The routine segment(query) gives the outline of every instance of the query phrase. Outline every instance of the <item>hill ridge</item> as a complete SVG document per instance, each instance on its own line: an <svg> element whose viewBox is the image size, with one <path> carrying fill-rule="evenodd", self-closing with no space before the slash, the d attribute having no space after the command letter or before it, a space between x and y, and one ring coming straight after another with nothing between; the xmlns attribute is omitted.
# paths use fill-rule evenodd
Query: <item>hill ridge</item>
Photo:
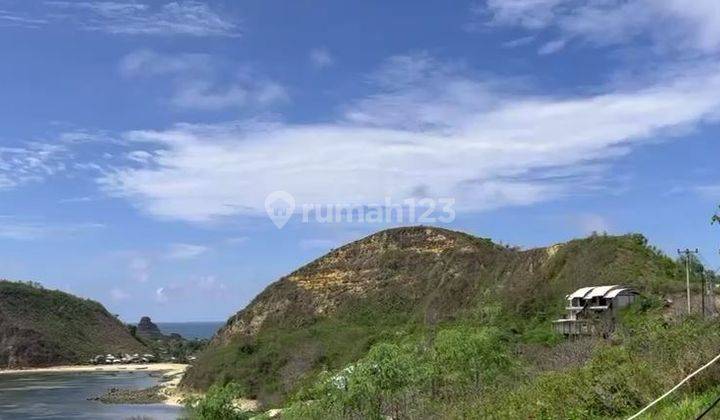
<svg viewBox="0 0 720 420"><path fill-rule="evenodd" d="M98 354L115 353L140 353L147 348L132 336L126 326L114 316L101 304L92 300L78 297L61 291L42 288L38 284L0 280L0 367L29 367L84 363L91 357Z"/></svg>
<svg viewBox="0 0 720 420"><path fill-rule="evenodd" d="M519 320L516 330L521 330L528 319L548 319L560 315L565 294L578 287L596 284L625 283L642 290L673 279L675 264L648 245L643 235L604 236L598 235L543 247L521 250L497 244L489 239L443 228L416 226L383 230L337 248L291 272L270 285L248 305L230 318L214 337L184 381L190 387L205 387L218 380L241 379L245 376L256 376L247 386L263 398L281 398L293 389L307 374L324 366L337 367L358 357L371 343L388 334L432 326L474 316L480 311L500 311L506 318ZM354 341L360 349L338 349L340 340ZM275 368L273 376L261 371ZM284 347L297 349L294 354Z"/></svg>

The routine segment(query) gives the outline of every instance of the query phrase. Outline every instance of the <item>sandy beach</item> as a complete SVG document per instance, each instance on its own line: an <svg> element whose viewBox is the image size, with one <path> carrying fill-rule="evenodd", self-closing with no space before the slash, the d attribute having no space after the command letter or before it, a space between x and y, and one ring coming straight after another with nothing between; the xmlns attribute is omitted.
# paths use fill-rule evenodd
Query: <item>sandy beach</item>
<svg viewBox="0 0 720 420"><path fill-rule="evenodd" d="M180 405L183 397L177 390L180 381L189 365L185 364L169 363L153 363L151 364L125 364L103 365L76 365L56 366L39 368L5 369L0 370L0 375L7 374L55 373L88 372L130 372L134 371L143 372L162 372L163 379L159 384L161 394L166 397L165 404L176 405Z"/></svg>
<svg viewBox="0 0 720 420"><path fill-rule="evenodd" d="M69 365L34 368L6 369L0 369L0 374L27 373L51 373L56 372L60 373L71 372L91 372L96 371L103 372L126 371L166 371L171 374L175 375L179 373L184 373L189 365L185 364L169 363L150 363L148 364L124 364L102 365Z"/></svg>

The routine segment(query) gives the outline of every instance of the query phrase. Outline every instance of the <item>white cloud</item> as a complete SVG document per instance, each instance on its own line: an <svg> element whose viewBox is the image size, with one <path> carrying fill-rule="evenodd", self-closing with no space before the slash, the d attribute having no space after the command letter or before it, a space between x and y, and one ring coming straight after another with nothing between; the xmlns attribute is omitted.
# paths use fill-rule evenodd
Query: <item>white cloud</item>
<svg viewBox="0 0 720 420"><path fill-rule="evenodd" d="M209 248L205 246L199 245L180 243L176 243L170 245L166 254L166 258L173 259L192 259L197 257L207 252Z"/></svg>
<svg viewBox="0 0 720 420"><path fill-rule="evenodd" d="M574 218L574 222L581 230L584 234L599 233L604 233L612 231L611 225L607 218L601 215L595 214L583 214Z"/></svg>
<svg viewBox="0 0 720 420"><path fill-rule="evenodd" d="M37 239L46 235L46 230L44 226L36 224L11 221L10 222L0 219L0 238L3 238L17 240L30 240Z"/></svg>
<svg viewBox="0 0 720 420"><path fill-rule="evenodd" d="M206 109L210 110L231 107L241 107L247 104L248 100L248 93L244 88L237 86L232 86L228 88L213 88L211 84L205 81L194 81L187 83L183 83L180 89L179 88L172 100L173 105L183 108L191 108Z"/></svg>
<svg viewBox="0 0 720 420"><path fill-rule="evenodd" d="M165 287L161 287L157 288L155 293L156 299L158 302L162 303L166 303L168 300L168 296Z"/></svg>
<svg viewBox="0 0 720 420"><path fill-rule="evenodd" d="M91 202L96 200L96 198L89 196L81 196L79 197L71 197L58 200L59 205L60 204L65 204L80 203Z"/></svg>
<svg viewBox="0 0 720 420"><path fill-rule="evenodd" d="M566 40L562 39L558 39L560 40L551 41L545 44L538 49L538 54L545 55L552 54L564 48L566 44Z"/></svg>
<svg viewBox="0 0 720 420"><path fill-rule="evenodd" d="M572 176L581 177L599 161L621 155L647 140L676 133L678 127L690 127L715 118L720 107L720 70L714 63L685 69L684 74L658 78L658 82L638 88L613 88L602 94L569 96L519 94L464 74L462 70L438 63L428 56L395 57L375 76L378 92L347 106L345 117L327 123L298 124L243 122L209 125L180 124L168 130L127 132L126 139L160 151L147 166L120 168L99 180L105 191L113 195L125 197L147 213L159 217L202 222L224 216L264 214L264 199L271 191L284 190L294 195L297 203L362 205L382 203L387 195L397 201L413 196L419 189L433 197L454 197L459 210L480 210L509 205L525 205L556 198L578 187Z"/></svg>
<svg viewBox="0 0 720 420"><path fill-rule="evenodd" d="M148 163L152 161L154 154L143 150L130 151L132 152L127 153L126 158L129 160L140 163Z"/></svg>
<svg viewBox="0 0 720 420"><path fill-rule="evenodd" d="M193 288L196 289L205 294L211 294L222 293L228 289L228 286L224 283L220 281L214 276L205 276L199 278Z"/></svg>
<svg viewBox="0 0 720 420"><path fill-rule="evenodd" d="M126 55L120 60L119 69L122 75L126 77L144 77L159 76L169 74L186 73L199 74L208 73L212 67L212 61L210 57L204 54L178 54L174 55L166 54L162 54L147 49L137 50Z"/></svg>
<svg viewBox="0 0 720 420"><path fill-rule="evenodd" d="M134 280L142 283L147 282L150 277L151 271L151 263L150 259L144 256L136 255L130 258L129 265L129 269Z"/></svg>
<svg viewBox="0 0 720 420"><path fill-rule="evenodd" d="M311 49L309 57L312 64L315 68L321 69L330 66L334 64L334 59L330 52L325 48L316 48L312 50Z"/></svg>
<svg viewBox="0 0 720 420"><path fill-rule="evenodd" d="M33 17L7 10L0 10L0 27L11 27L34 28L38 28L49 22L45 19Z"/></svg>
<svg viewBox="0 0 720 420"><path fill-rule="evenodd" d="M172 105L181 108L207 110L215 110L227 108L260 107L268 106L277 103L287 102L289 97L285 89L280 85L274 82L255 80L245 80L227 85L216 84L207 80L185 80L178 82L176 91L171 100Z"/></svg>
<svg viewBox="0 0 720 420"><path fill-rule="evenodd" d="M238 245L246 243L250 239L249 236L238 236L234 237L226 238L225 243L229 245Z"/></svg>
<svg viewBox="0 0 720 420"><path fill-rule="evenodd" d="M254 102L260 106L268 106L279 103L285 103L290 101L290 97L285 87L275 82L264 80L255 83L254 87L250 92Z"/></svg>
<svg viewBox="0 0 720 420"><path fill-rule="evenodd" d="M15 240L25 241L50 238L51 239L65 238L86 232L98 229L103 229L105 225L97 223L87 223L65 224L49 223L41 221L25 220L10 216L0 216L0 238Z"/></svg>
<svg viewBox="0 0 720 420"><path fill-rule="evenodd" d="M527 204L561 193L559 186L522 180L528 170L575 164L617 152L615 146L655 134L661 129L699 121L717 107L716 90L719 82L709 68L699 74L639 90L580 98L505 97L474 80L445 74L436 80L425 75L442 73L425 58L414 60L407 57L399 60L384 82L402 80L401 90L375 95L354 105L346 120L332 124L291 126L281 124L262 126L235 124L208 126L181 125L172 130L157 132L133 132L128 138L160 145L167 149L155 160L156 168L124 169L104 179L105 184L112 192L134 198L140 206L154 215L203 221L211 217L258 211L266 193L279 189L289 190L302 202L381 203L384 193L404 198L419 185L429 185L435 195L465 196L468 207L483 208L506 204ZM694 94L704 88L705 95Z"/></svg>
<svg viewBox="0 0 720 420"><path fill-rule="evenodd" d="M566 0L487 0L484 7L481 3L475 7L475 13L490 13L495 23L518 25L533 29L543 28L549 25L555 18L555 8Z"/></svg>
<svg viewBox="0 0 720 420"><path fill-rule="evenodd" d="M702 197L709 200L720 200L720 185L704 185L698 186L693 188L694 191Z"/></svg>
<svg viewBox="0 0 720 420"><path fill-rule="evenodd" d="M58 137L58 142L64 146L75 146L80 144L93 143L118 144L119 140L107 132L102 130L74 129L76 130L60 133Z"/></svg>
<svg viewBox="0 0 720 420"><path fill-rule="evenodd" d="M633 40L647 40L664 49L683 50L689 49L706 53L716 52L720 47L720 3L715 0L695 0L691 2L684 0L589 0L585 1L565 0L487 0L475 9L483 15L489 15L492 24L521 26L530 30L552 29L558 33L564 41L578 39L598 45L623 44ZM555 47L562 47L557 40Z"/></svg>
<svg viewBox="0 0 720 420"><path fill-rule="evenodd" d="M211 299L227 299L233 297L227 284L219 280L214 276L201 276L201 277L190 279L184 281L174 282L156 289L155 294L156 301L160 303L166 303L170 301L174 301L192 299L197 299L200 297Z"/></svg>
<svg viewBox="0 0 720 420"><path fill-rule="evenodd" d="M518 38L502 43L503 47L510 48L514 48L524 46L530 44L534 41L535 41L535 37L533 36L526 36Z"/></svg>
<svg viewBox="0 0 720 420"><path fill-rule="evenodd" d="M288 102L290 97L284 86L256 74L249 68L240 68L229 81L220 81L216 71L219 65L208 56L200 54L163 54L148 50L140 50L129 54L121 59L119 67L121 74L128 78L152 77L163 76L169 79L173 86L173 92L169 100L170 104L178 108L210 111L231 108L261 108Z"/></svg>
<svg viewBox="0 0 720 420"><path fill-rule="evenodd" d="M6 147L0 146L0 190L13 188L28 183L43 180L67 169L64 161L67 157L68 152L65 146L43 143L30 142L18 147Z"/></svg>
<svg viewBox="0 0 720 420"><path fill-rule="evenodd" d="M46 18L61 22L73 22L78 27L83 30L104 32L114 34L137 35L178 35L201 36L239 36L238 24L218 14L205 3L196 1L168 2L164 4L109 1L90 2L78 1L45 1L46 5L54 9L53 13L48 13Z"/></svg>
<svg viewBox="0 0 720 420"><path fill-rule="evenodd" d="M123 290L119 288L112 288L110 291L110 295L112 300L117 301L122 301L126 300L130 298L130 294Z"/></svg>

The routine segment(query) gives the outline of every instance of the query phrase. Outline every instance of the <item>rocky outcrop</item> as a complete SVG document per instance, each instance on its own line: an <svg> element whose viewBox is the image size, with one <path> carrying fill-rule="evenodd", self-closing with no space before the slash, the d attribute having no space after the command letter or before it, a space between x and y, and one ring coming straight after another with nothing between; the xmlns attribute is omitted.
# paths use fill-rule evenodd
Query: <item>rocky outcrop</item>
<svg viewBox="0 0 720 420"><path fill-rule="evenodd" d="M214 337L211 345L226 343L239 336L253 336L261 329L272 325L305 324L319 317L330 316L359 301L386 301L413 309L424 299L435 300L429 318L447 317L468 303L473 294L455 295L455 288L476 288L484 278L493 278L496 271L513 257L513 252L486 239L440 228L415 227L386 230L339 248L301 268L268 287L243 310L234 315Z"/></svg>
<svg viewBox="0 0 720 420"><path fill-rule="evenodd" d="M161 340L165 338L158 326L152 322L150 317L146 316L143 316L140 321L137 325L136 334L140 338L148 340Z"/></svg>

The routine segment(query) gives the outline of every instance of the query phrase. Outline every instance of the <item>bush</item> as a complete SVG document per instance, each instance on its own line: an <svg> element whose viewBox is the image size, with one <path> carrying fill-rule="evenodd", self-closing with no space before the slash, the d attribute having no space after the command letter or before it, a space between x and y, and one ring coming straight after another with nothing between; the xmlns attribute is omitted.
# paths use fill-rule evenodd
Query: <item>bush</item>
<svg viewBox="0 0 720 420"><path fill-rule="evenodd" d="M227 420L245 420L251 417L251 413L241 412L234 407L234 400L242 394L242 389L239 385L232 383L224 385L215 385L211 386L205 396L200 398L190 398L186 403L186 407L189 412L192 419L203 420L216 420L220 419Z"/></svg>
<svg viewBox="0 0 720 420"><path fill-rule="evenodd" d="M714 322L688 318L679 323L670 323L664 320L657 301L646 300L627 310L612 342L597 347L585 364L541 372L531 363L512 360L512 340L493 328L458 325L440 328L434 336L418 336L401 343L384 343L373 346L366 357L338 372L325 372L303 393L297 395L294 403L283 415L287 418L323 419L327 418L376 419L386 415L396 419L429 418L523 418L550 419L623 418L635 412L678 382L686 375L712 358L720 347L720 326ZM719 392L720 364L703 372L648 414L660 418L684 418L710 403ZM517 344L526 338L517 336Z"/></svg>
<svg viewBox="0 0 720 420"><path fill-rule="evenodd" d="M296 401L284 414L288 418L364 418L376 419L386 415L396 418L426 417L428 413L436 410L439 401L449 401L465 395L475 395L496 382L499 376L510 371L512 363L505 344L497 330L485 328L454 327L440 330L430 346L423 339L400 344L383 343L372 346L366 357L337 373L324 372L310 389L298 394Z"/></svg>
<svg viewBox="0 0 720 420"><path fill-rule="evenodd" d="M445 330L439 332L435 340L433 352L433 369L437 376L446 382L456 386L471 386L475 391L479 390L484 383L492 383L499 374L507 371L511 364L504 345L497 330L487 328L478 330L467 328L454 328Z"/></svg>

